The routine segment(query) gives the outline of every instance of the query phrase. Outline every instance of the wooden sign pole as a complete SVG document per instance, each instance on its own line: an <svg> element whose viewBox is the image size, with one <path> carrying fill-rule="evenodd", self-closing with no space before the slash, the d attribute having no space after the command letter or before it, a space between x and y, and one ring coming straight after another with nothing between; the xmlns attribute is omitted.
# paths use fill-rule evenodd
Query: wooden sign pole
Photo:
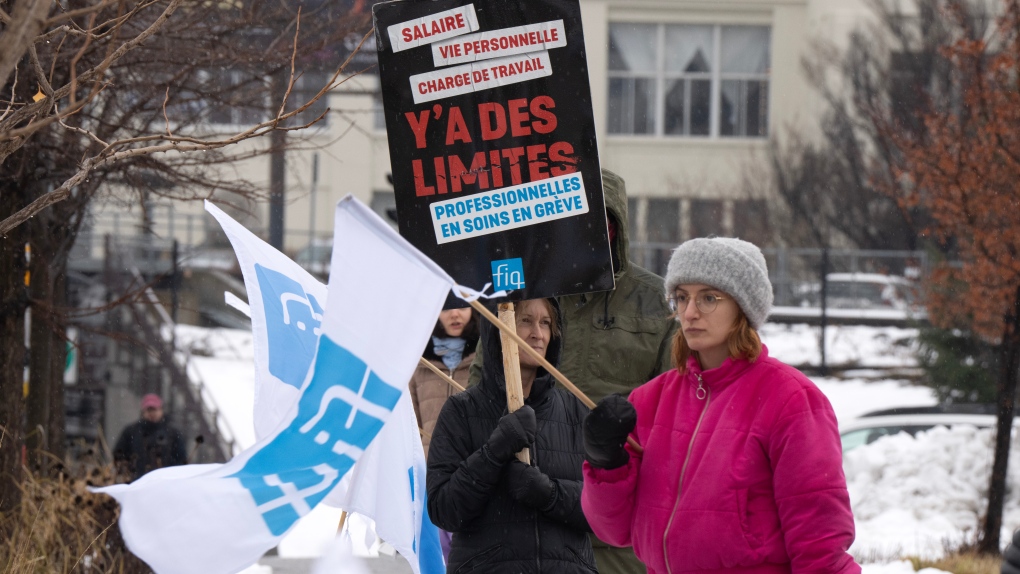
<svg viewBox="0 0 1020 574"><path fill-rule="evenodd" d="M503 328L500 331L506 387L508 412L513 412L524 406L524 401L520 369L518 345L507 333ZM514 303L499 303L498 312L498 319L507 329L512 330L516 335L516 325ZM530 464L530 449L526 448L517 454L517 458L526 464Z"/></svg>
<svg viewBox="0 0 1020 574"><path fill-rule="evenodd" d="M584 404L591 409L595 408L596 404L571 382L557 369L550 364L544 357L528 346L525 341L516 335L515 325L511 328L501 323L497 317L476 300L464 299L478 312L501 330L501 335L512 339L553 376L558 381L562 384ZM643 452L643 447L636 442L632 436L628 436L627 443L638 452Z"/></svg>

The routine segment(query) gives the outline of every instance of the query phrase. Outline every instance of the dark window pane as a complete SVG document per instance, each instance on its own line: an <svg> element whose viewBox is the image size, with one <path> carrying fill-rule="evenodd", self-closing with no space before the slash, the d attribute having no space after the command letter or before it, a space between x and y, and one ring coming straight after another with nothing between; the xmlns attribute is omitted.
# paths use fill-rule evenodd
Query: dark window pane
<svg viewBox="0 0 1020 574"><path fill-rule="evenodd" d="M639 78L611 78L609 84L609 133L630 134L646 134L654 132L654 80Z"/></svg>
<svg viewBox="0 0 1020 574"><path fill-rule="evenodd" d="M627 71L654 72L656 68L656 62L657 26L653 24L641 24L615 23L610 25L609 54L609 70L614 71Z"/></svg>
<svg viewBox="0 0 1020 574"><path fill-rule="evenodd" d="M712 69L713 55L713 31L712 26L676 25L666 27L665 38L665 70L672 72L708 72Z"/></svg>
<svg viewBox="0 0 1020 574"><path fill-rule="evenodd" d="M750 136L764 137L767 136L767 126L768 86L768 82L764 81L756 82L752 81L747 83L747 103L746 130L745 135Z"/></svg>
<svg viewBox="0 0 1020 574"><path fill-rule="evenodd" d="M720 118L720 134L724 136L729 136L740 135L740 118L743 93L742 92L743 82L738 80L727 80L722 82L721 87Z"/></svg>
<svg viewBox="0 0 1020 574"><path fill-rule="evenodd" d="M722 202L718 200L695 199L691 201L691 210L690 214L691 226L691 237L706 237L712 235L723 235L722 222Z"/></svg>
<svg viewBox="0 0 1020 574"><path fill-rule="evenodd" d="M710 127L710 118L711 84L710 80L692 80L690 83L690 104L689 133L692 135L709 135Z"/></svg>
<svg viewBox="0 0 1020 574"><path fill-rule="evenodd" d="M648 242L660 245L650 246L647 259L648 268L657 273L664 273L666 269L674 247L679 243L680 233L680 204L678 199L660 198L648 199L646 223Z"/></svg>
<svg viewBox="0 0 1020 574"><path fill-rule="evenodd" d="M767 204L764 200L743 200L734 202L733 211L733 235L760 246L771 244L769 230Z"/></svg>
<svg viewBox="0 0 1020 574"><path fill-rule="evenodd" d="M320 72L305 72L296 80L295 85L288 99L287 106L288 111L294 110L308 102L315 97L331 78L332 74ZM328 92L313 103L304 111L299 114L287 124L292 126L305 125L323 116L314 126L324 127L328 122L328 114L324 115L328 108Z"/></svg>
<svg viewBox="0 0 1020 574"><path fill-rule="evenodd" d="M665 95L664 102L665 107L664 114L664 133L670 135L683 135L686 133L685 126L685 115L687 95L686 87L688 82L684 80L674 80L667 83L668 89Z"/></svg>
<svg viewBox="0 0 1020 574"><path fill-rule="evenodd" d="M725 80L721 83L720 112L720 134L724 136L751 137L766 137L768 133L767 123L768 115L768 81L750 80Z"/></svg>
<svg viewBox="0 0 1020 574"><path fill-rule="evenodd" d="M648 241L654 243L665 243L674 244L678 243L680 236L680 205L678 199L664 198L649 198L647 208L647 233Z"/></svg>

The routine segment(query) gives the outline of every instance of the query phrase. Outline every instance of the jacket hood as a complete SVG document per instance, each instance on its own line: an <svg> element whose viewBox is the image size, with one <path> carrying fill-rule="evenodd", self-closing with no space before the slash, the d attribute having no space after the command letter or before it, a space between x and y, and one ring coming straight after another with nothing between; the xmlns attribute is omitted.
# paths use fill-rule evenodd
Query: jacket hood
<svg viewBox="0 0 1020 574"><path fill-rule="evenodd" d="M463 356L466 357L475 351L479 337L479 330L478 326L479 318L477 312L473 312L470 320L466 325L460 337L465 340L465 344ZM423 357L428 360L441 360L441 357L436 354L432 337L448 337L440 321L437 319L436 325L429 339L423 352Z"/></svg>
<svg viewBox="0 0 1020 574"><path fill-rule="evenodd" d="M483 346L485 361L483 365L483 374L480 386L505 398L505 377L503 369L503 357L500 330L488 321L482 321L480 337ZM554 366L558 368L561 354L563 326L562 312L555 298L548 299L552 304L557 316L556 322L560 335L551 337L547 350L545 358ZM543 376L548 374L544 368L539 367L536 377L536 385ZM491 308L495 315L496 310Z"/></svg>
<svg viewBox="0 0 1020 574"><path fill-rule="evenodd" d="M600 171L602 175L605 203L607 212L616 222L616 240L612 246L614 261L614 271L618 273L629 268L629 232L628 205L624 179L609 170L604 168Z"/></svg>

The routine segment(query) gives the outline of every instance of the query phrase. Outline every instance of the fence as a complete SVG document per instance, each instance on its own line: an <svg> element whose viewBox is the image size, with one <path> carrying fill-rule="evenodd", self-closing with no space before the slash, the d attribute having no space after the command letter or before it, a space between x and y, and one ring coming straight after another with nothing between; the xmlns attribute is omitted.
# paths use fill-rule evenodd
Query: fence
<svg viewBox="0 0 1020 574"><path fill-rule="evenodd" d="M799 248L780 248L763 248L774 290L776 306L796 306L804 300L804 293L821 282L822 275L833 273L875 273L885 275L900 276L916 281L927 277L930 263L927 254L922 251ZM671 254L676 245L660 243L631 243L630 256L632 261L660 275L664 275Z"/></svg>
<svg viewBox="0 0 1020 574"><path fill-rule="evenodd" d="M77 265L88 265L89 259L98 265L104 255L103 235L115 236L122 252L137 267L158 272L160 268L171 269L172 242L177 241L179 261L185 266L232 269L236 262L233 251L220 232L217 223L204 214L179 214L166 205L152 208L147 226L139 226L137 216L109 213L94 217L80 236L75 248ZM825 273L874 273L904 277L917 281L927 276L930 262L924 251L799 248L764 248L777 306L795 306L801 300L804 290L818 284ZM330 232L290 229L284 234L285 251L308 270L319 275L326 275L325 269L331 249ZM677 246L672 243L632 243L630 247L630 261L664 276L671 252ZM251 228L256 235L266 236L261 228Z"/></svg>

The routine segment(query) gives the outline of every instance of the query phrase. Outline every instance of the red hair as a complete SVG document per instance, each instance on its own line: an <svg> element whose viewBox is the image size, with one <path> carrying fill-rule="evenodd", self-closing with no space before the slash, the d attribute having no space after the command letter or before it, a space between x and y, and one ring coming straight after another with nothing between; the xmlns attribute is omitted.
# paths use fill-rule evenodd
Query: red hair
<svg viewBox="0 0 1020 574"><path fill-rule="evenodd" d="M727 341L729 356L736 359L743 359L753 363L760 356L762 347L761 341L756 331L750 324L745 314L741 310L728 336ZM679 328L675 335L672 347L672 356L675 366L681 374L686 372L688 359L692 355L700 360L697 352L690 349L683 334L683 329Z"/></svg>

